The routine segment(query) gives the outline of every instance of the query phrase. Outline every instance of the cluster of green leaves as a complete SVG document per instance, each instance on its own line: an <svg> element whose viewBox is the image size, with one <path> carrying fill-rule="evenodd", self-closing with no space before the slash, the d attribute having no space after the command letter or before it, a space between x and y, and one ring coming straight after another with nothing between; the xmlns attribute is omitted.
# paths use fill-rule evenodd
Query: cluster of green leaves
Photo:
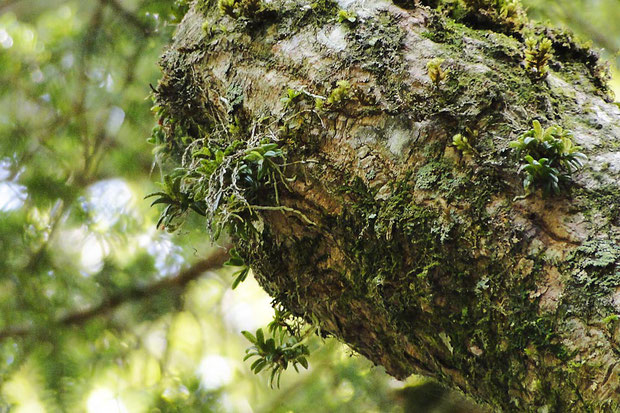
<svg viewBox="0 0 620 413"><path fill-rule="evenodd" d="M294 142L296 133L301 131L303 126L308 120L307 115L313 111L318 113L326 98L309 93L303 89L298 89L287 88L286 94L280 100L283 105L283 109L285 110L285 114L280 121L280 125L278 131L280 138L289 142Z"/></svg>
<svg viewBox="0 0 620 413"><path fill-rule="evenodd" d="M525 63L525 67L529 74L535 79L544 79L548 73L548 63L552 56L553 52L551 39L545 38L541 40L531 37L526 40Z"/></svg>
<svg viewBox="0 0 620 413"><path fill-rule="evenodd" d="M283 104L285 109L293 105L303 93L302 91L289 88L287 88L287 91L285 96L280 99Z"/></svg>
<svg viewBox="0 0 620 413"><path fill-rule="evenodd" d="M280 377L290 364L299 373L298 365L308 368L307 357L310 353L306 341L317 329L310 326L302 335L298 330L293 330L286 319L290 318L290 313L276 309L276 315L273 322L269 324L268 329L272 337L266 338L262 328L258 328L255 336L246 330L241 333L253 344L247 350L243 361L256 357L250 368L256 374L263 370L270 371L269 382L270 386L280 386Z"/></svg>
<svg viewBox="0 0 620 413"><path fill-rule="evenodd" d="M206 205L204 201L200 200L196 201L189 193L182 190L183 174L182 170L177 170L172 173L164 176L163 190L149 194L144 198L158 197L150 205L164 204L165 208L158 219L156 226L163 229L166 228L171 231L175 230L179 224L180 218L186 214L190 209L203 216L206 216Z"/></svg>
<svg viewBox="0 0 620 413"><path fill-rule="evenodd" d="M349 81L345 80L341 80L337 82L337 86L331 91L325 102L328 106L332 106L340 104L347 100L350 96L351 86Z"/></svg>
<svg viewBox="0 0 620 413"><path fill-rule="evenodd" d="M536 189L542 190L544 196L558 195L570 179L571 174L582 166L586 156L580 152L581 148L574 144L571 133L558 126L553 126L543 129L539 121L534 120L532 129L524 133L517 140L510 142L510 147L516 150L516 155L523 163L518 172L524 174L523 185L527 195Z"/></svg>
<svg viewBox="0 0 620 413"><path fill-rule="evenodd" d="M435 58L427 62L427 69L428 75L431 81L436 88L439 88L440 83L445 80L450 70L442 70L441 65L446 59L439 58Z"/></svg>
<svg viewBox="0 0 620 413"><path fill-rule="evenodd" d="M464 155L478 155L477 150L473 147L471 142L476 140L478 135L478 130L473 131L469 128L466 128L465 135L461 134L457 134L453 136L452 141L453 146L458 150Z"/></svg>
<svg viewBox="0 0 620 413"><path fill-rule="evenodd" d="M167 229L174 230L184 221L186 211L192 210L206 217L212 239L217 239L225 228L234 238L249 239L261 228L259 211L278 211L297 214L309 224L314 224L299 211L280 205L278 186L288 189L288 182L294 179L286 176L287 162L278 137L265 124L266 118L254 123L249 133L232 113L228 127L214 127L207 131L200 127L196 127L204 137L197 139L185 135L185 127L168 117L165 109L157 109L160 127L155 128L152 143L160 145L163 149L163 158L174 161L174 141L185 147L184 153L180 156L181 165L168 174L164 183L165 190L149 195L158 197L153 204L167 204L159 220ZM248 357L258 356L251 369L256 373L267 367L271 372L270 384L275 379L279 381L281 373L291 364L297 371L298 364L307 367L308 348L299 333L299 321L293 322L291 314L282 310L276 310L274 321L268 326L274 338L264 341L261 329L255 337L247 333L246 337L253 337L254 351L248 348ZM282 124L290 125L303 117L299 112L313 111L302 107L301 103L313 105L316 99L323 101L328 99L304 91L288 88L281 100L286 114ZM236 288L249 276L250 268L238 252L234 248L226 265L240 268L233 273L232 289ZM347 82L340 82L331 105L344 100L350 87Z"/></svg>
<svg viewBox="0 0 620 413"><path fill-rule="evenodd" d="M166 204L158 222L171 231L178 229L188 211L192 210L207 218L208 228L213 240L218 239L223 229L227 229L237 236L247 239L254 230L252 223L256 218L256 210L272 208L264 205L254 205L258 194L265 189L273 189L273 202L276 210L279 203L278 185L287 186L288 180L285 175L285 158L282 149L274 136L260 135L255 134L246 139L234 137L242 133L242 128L236 124L226 130L213 131L217 136L205 133L205 137L195 140L189 137L181 138L187 145L181 166L174 169L164 180L163 190L149 195L158 197L153 204ZM168 141L176 139L162 138Z"/></svg>

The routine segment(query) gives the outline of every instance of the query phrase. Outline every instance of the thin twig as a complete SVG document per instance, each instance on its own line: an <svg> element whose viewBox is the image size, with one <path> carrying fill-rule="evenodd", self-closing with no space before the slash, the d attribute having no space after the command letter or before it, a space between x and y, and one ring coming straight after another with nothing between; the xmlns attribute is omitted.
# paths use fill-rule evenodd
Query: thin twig
<svg viewBox="0 0 620 413"><path fill-rule="evenodd" d="M138 29L146 38L151 34L151 29L144 23L134 14L126 9L116 0L99 0L102 5L108 5L117 13L131 25Z"/></svg>

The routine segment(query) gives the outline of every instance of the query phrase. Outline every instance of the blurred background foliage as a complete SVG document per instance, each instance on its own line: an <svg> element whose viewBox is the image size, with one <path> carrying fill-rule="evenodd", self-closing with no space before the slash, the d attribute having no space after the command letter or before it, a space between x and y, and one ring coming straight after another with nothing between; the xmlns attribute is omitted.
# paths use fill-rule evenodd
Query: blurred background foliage
<svg viewBox="0 0 620 413"><path fill-rule="evenodd" d="M0 2L0 288L0 412L314 412L467 411L467 406L453 396L442 397L444 390L415 376L405 383L395 381L336 341L314 342L310 369L283 375L281 389L269 389L265 375L254 376L242 359L248 343L239 332L267 325L272 315L270 300L250 278L232 293L232 269L220 267L223 247L210 244L200 220L171 235L155 228L158 211L142 198L155 190L161 172L146 141L154 124L148 94L160 75L156 62L186 7L185 1L161 0L4 0ZM615 74L620 63L620 5L617 0L526 1L531 17L569 27L602 49ZM620 83L615 75L613 86L619 94Z"/></svg>

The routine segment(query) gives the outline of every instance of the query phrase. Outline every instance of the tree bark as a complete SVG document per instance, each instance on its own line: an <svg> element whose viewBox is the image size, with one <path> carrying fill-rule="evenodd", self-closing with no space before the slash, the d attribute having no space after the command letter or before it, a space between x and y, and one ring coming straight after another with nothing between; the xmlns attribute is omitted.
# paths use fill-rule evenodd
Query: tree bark
<svg viewBox="0 0 620 413"><path fill-rule="evenodd" d="M620 147L620 108L608 102L596 56L562 32L541 27L511 28L470 17L459 24L422 5L408 10L385 1L289 1L268 3L270 10L235 18L223 14L213 2L196 2L180 25L173 42L162 58L163 75L156 92L158 101L193 140L204 138L206 129L231 122L249 133L257 128L277 138L287 152L288 174L297 178L281 189L275 205L271 193L259 193L258 202L288 208L259 211L258 236L237 242L265 290L296 315L320 320L322 330L339 338L400 380L414 373L430 376L499 411L618 411L620 407ZM508 143L532 127L532 120L569 129L589 159L559 196L543 198L539 192L524 198L519 166ZM552 39L554 52L547 78L540 80L530 77L524 68L525 30ZM437 57L445 59L441 67L448 70L447 78L436 85L428 78L427 63ZM452 137L469 129L475 153L465 156L452 146ZM329 97L344 79L351 89L321 108L315 108L310 95ZM308 92L293 107L281 99L289 88ZM188 142L168 134L168 149L182 154ZM355 12L355 22L337 22L338 9Z"/></svg>

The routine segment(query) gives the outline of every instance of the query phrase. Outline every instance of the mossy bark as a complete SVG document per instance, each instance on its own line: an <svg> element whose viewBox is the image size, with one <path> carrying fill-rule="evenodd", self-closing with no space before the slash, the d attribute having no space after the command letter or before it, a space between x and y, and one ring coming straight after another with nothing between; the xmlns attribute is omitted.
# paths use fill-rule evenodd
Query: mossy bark
<svg viewBox="0 0 620 413"><path fill-rule="evenodd" d="M260 118L273 120L263 130L279 137L290 163L301 161L286 171L297 178L280 191L277 204L291 209L261 212L255 238L237 241L265 290L295 314L319 319L323 330L339 338L399 379L414 373L431 376L500 411L618 411L620 407L620 212L620 109L607 101L596 58L564 34L544 28L530 29L553 39L555 52L547 78L539 81L527 75L522 63L525 46L521 32L501 33L455 22L421 6L408 10L383 1L317 2L311 6L300 0L270 2L271 11L258 13L254 19L224 17L213 2L199 2L187 13L162 61L164 75L157 88L158 101L191 138L201 138L209 127L230 121L248 133ZM539 193L519 200L524 190L508 143L530 128L535 118L545 126L555 124L571 130L588 158L585 167L573 176L572 186L560 196L543 199ZM340 79L348 81L352 88L341 100L318 110L307 98L288 106L280 100L289 88L327 97ZM477 154L463 157L451 144L451 137L468 129L478 132L472 143ZM440 57L449 76L436 87L428 77L426 63ZM335 13L341 8L356 12L356 22L338 23ZM187 141L170 137L169 149L182 153ZM264 204L274 204L272 194L265 194Z"/></svg>

